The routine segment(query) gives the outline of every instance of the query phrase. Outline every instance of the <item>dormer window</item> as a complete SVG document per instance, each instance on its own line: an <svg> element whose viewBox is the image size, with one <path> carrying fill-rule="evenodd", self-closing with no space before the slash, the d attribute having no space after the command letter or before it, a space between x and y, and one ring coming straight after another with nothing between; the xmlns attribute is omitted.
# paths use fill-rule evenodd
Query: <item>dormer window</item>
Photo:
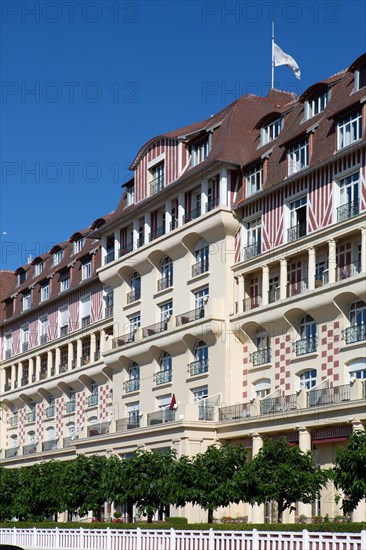
<svg viewBox="0 0 366 550"><path fill-rule="evenodd" d="M24 311L30 309L31 305L31 292L30 290L25 292L22 295L22 310Z"/></svg>
<svg viewBox="0 0 366 550"><path fill-rule="evenodd" d="M64 250L60 249L55 252L54 251L53 258L53 264L54 266L59 264L62 261L63 257L63 251Z"/></svg>
<svg viewBox="0 0 366 550"><path fill-rule="evenodd" d="M127 206L129 206L135 203L135 186L133 185L128 187L127 186L126 193L127 193L126 198L127 202Z"/></svg>
<svg viewBox="0 0 366 550"><path fill-rule="evenodd" d="M23 269L21 269L17 274L17 286L19 286L23 284L25 282L26 278L26 271Z"/></svg>
<svg viewBox="0 0 366 550"><path fill-rule="evenodd" d="M288 174L289 176L298 172L304 168L308 166L308 139L303 139L288 149Z"/></svg>
<svg viewBox="0 0 366 550"><path fill-rule="evenodd" d="M42 272L44 268L44 263L45 262L41 261L40 262L34 265L34 276L39 276Z"/></svg>
<svg viewBox="0 0 366 550"><path fill-rule="evenodd" d="M86 238L82 237L73 242L73 253L76 254L80 252L84 246L85 242L85 239Z"/></svg>
<svg viewBox="0 0 366 550"><path fill-rule="evenodd" d="M315 116L325 110L328 100L328 91L327 91L313 98L306 101L304 106L305 112L305 120L309 119Z"/></svg>
<svg viewBox="0 0 366 550"><path fill-rule="evenodd" d="M164 162L161 163L149 169L151 175L150 186L150 195L154 194L163 189L164 187L165 171Z"/></svg>
<svg viewBox="0 0 366 550"><path fill-rule="evenodd" d="M340 120L337 125L337 148L338 150L347 146L353 143L358 140L362 138L362 117L361 110L357 110L357 111L353 113L348 115Z"/></svg>
<svg viewBox="0 0 366 550"><path fill-rule="evenodd" d="M357 91L365 87L366 87L366 62L365 62L356 69L354 73L354 91Z"/></svg>
<svg viewBox="0 0 366 550"><path fill-rule="evenodd" d="M266 126L262 127L261 130L261 145L264 145L270 142L278 137L283 127L283 117L280 117L275 120Z"/></svg>
<svg viewBox="0 0 366 550"><path fill-rule="evenodd" d="M249 196L262 190L263 174L263 164L259 163L247 171L246 176L246 196Z"/></svg>
<svg viewBox="0 0 366 550"><path fill-rule="evenodd" d="M202 162L207 158L210 148L209 138L208 137L203 139L192 145L192 166L196 166L198 164Z"/></svg>

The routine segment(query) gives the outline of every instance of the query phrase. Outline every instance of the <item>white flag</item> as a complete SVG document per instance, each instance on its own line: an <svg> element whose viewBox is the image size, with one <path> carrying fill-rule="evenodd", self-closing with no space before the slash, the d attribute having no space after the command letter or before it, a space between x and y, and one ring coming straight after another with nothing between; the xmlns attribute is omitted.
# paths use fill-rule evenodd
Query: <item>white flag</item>
<svg viewBox="0 0 366 550"><path fill-rule="evenodd" d="M295 60L291 56L284 52L279 46L274 43L274 65L276 66L285 65L292 69L296 77L300 80L301 73L298 65Z"/></svg>

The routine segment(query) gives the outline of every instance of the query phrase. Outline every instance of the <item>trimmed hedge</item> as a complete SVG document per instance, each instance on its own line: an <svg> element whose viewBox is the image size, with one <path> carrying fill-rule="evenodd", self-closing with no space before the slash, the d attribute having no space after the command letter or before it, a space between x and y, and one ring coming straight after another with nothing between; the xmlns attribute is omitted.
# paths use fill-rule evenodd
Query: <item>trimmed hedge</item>
<svg viewBox="0 0 366 550"><path fill-rule="evenodd" d="M80 523L76 522L68 523L58 523L45 521L32 523L28 522L16 522L0 523L0 528L32 528L49 529L53 528L66 529L77 529L81 527L85 529L104 529L108 527L114 529L135 529L139 527L143 529L169 529L172 527L178 530L207 530L211 528L214 530L245 531L250 531L254 529L261 531L294 531L298 532L305 529L312 532L344 532L355 533L366 529L366 522L354 523L339 523L326 522L318 524L204 524L206 523L192 524L184 523L185 518L170 518L170 520L180 520L176 522L172 521L163 523L136 523L132 524L103 522L99 523Z"/></svg>

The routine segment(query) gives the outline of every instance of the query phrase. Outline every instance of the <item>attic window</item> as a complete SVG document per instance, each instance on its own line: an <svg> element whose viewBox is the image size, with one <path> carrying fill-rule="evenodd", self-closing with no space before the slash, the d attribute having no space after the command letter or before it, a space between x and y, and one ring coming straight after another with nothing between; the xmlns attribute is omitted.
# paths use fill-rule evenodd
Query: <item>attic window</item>
<svg viewBox="0 0 366 550"><path fill-rule="evenodd" d="M85 238L84 237L80 237L80 238L74 241L73 246L73 253L76 254L80 252L84 246L85 242Z"/></svg>
<svg viewBox="0 0 366 550"><path fill-rule="evenodd" d="M366 62L363 63L363 64L359 66L359 68L355 70L354 77L354 87L355 91L357 91L365 87L366 85Z"/></svg>
<svg viewBox="0 0 366 550"><path fill-rule="evenodd" d="M126 191L127 195L127 206L129 206L135 203L135 187L136 186L132 185L128 187L127 187Z"/></svg>
<svg viewBox="0 0 366 550"><path fill-rule="evenodd" d="M53 258L53 264L54 266L59 264L62 261L63 257L63 249L60 249L55 252L54 251Z"/></svg>
<svg viewBox="0 0 366 550"><path fill-rule="evenodd" d="M210 147L209 138L207 137L192 145L192 166L195 166L200 163L204 161L207 157L209 153Z"/></svg>
<svg viewBox="0 0 366 550"><path fill-rule="evenodd" d="M260 191L262 189L263 171L263 164L259 163L250 169L246 172L246 195L249 196Z"/></svg>
<svg viewBox="0 0 366 550"><path fill-rule="evenodd" d="M304 106L305 112L305 118L306 120L311 118L322 112L326 107L328 100L328 90L306 101Z"/></svg>
<svg viewBox="0 0 366 550"><path fill-rule="evenodd" d="M26 271L22 269L18 272L17 277L17 286L19 286L23 284L25 282L26 278Z"/></svg>
<svg viewBox="0 0 366 550"><path fill-rule="evenodd" d="M44 263L42 260L34 265L34 276L39 276L42 272L44 268Z"/></svg>
<svg viewBox="0 0 366 550"><path fill-rule="evenodd" d="M275 120L266 126L262 127L261 130L261 144L262 146L272 141L278 137L283 127L283 117L280 117Z"/></svg>

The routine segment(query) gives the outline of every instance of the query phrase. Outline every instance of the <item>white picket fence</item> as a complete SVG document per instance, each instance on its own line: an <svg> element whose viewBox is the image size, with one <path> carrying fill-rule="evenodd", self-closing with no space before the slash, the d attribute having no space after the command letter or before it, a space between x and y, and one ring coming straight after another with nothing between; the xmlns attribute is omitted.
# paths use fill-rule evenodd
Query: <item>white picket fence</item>
<svg viewBox="0 0 366 550"><path fill-rule="evenodd" d="M207 531L184 531L172 529L168 530L148 530L138 528L134 530L98 529L18 529L0 529L0 544L10 544L17 545L26 550L366 550L366 530L359 533L318 533L305 530L298 532L253 531L215 531L211 529Z"/></svg>

